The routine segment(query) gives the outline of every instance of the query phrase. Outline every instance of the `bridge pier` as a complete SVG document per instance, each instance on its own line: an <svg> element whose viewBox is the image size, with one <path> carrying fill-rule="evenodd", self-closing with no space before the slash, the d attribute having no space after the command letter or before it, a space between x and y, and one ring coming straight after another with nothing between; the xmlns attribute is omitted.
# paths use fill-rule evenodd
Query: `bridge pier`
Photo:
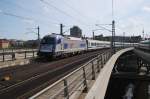
<svg viewBox="0 0 150 99"><path fill-rule="evenodd" d="M138 73L145 72L147 74L149 74L150 70L150 63L146 61L139 57L137 59L138 69ZM142 70L145 69L147 70Z"/></svg>

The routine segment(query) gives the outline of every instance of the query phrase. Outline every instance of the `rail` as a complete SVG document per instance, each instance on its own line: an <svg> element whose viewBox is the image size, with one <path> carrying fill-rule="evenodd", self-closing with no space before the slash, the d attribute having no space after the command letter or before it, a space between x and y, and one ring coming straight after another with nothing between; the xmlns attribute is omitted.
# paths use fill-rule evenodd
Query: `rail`
<svg viewBox="0 0 150 99"><path fill-rule="evenodd" d="M105 52L99 55L82 66L74 71L63 78L59 80L53 84L31 97L29 99L60 99L70 99L73 94L76 94L78 92L88 91L88 90L90 86L90 82L91 80L95 80L100 72L104 65L111 56L111 52L109 51L107 52Z"/></svg>
<svg viewBox="0 0 150 99"><path fill-rule="evenodd" d="M0 62L11 61L13 61L17 59L17 58L26 59L30 57L30 58L34 58L36 55L37 49L33 49L23 50L25 49L21 50L12 50L14 49L6 51L2 50L0 53Z"/></svg>

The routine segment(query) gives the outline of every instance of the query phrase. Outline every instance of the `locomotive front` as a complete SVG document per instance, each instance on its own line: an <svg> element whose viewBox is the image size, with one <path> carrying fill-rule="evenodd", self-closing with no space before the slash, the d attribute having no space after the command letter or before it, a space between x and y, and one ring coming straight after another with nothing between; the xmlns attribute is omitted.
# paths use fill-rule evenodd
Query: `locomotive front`
<svg viewBox="0 0 150 99"><path fill-rule="evenodd" d="M43 37L43 38L40 43L38 54L39 57L53 57L55 53L56 43L56 36L54 35L50 35Z"/></svg>

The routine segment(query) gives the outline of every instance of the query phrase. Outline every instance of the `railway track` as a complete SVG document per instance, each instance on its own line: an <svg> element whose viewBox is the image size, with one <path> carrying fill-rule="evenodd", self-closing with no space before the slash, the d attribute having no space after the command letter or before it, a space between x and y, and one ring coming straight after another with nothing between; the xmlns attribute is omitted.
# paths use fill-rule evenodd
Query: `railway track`
<svg viewBox="0 0 150 99"><path fill-rule="evenodd" d="M30 96L35 93L51 84L60 78L64 76L70 72L74 70L80 66L84 63L95 57L99 53L106 51L106 49L101 49L103 50L88 53L72 57L55 61L48 63L40 63L28 65L20 68L17 67L13 69L7 69L1 70L0 76L9 75L10 75L10 80L6 81L1 81L0 84L1 84L0 91L0 98L5 99L17 99L15 98L21 99L26 98Z"/></svg>

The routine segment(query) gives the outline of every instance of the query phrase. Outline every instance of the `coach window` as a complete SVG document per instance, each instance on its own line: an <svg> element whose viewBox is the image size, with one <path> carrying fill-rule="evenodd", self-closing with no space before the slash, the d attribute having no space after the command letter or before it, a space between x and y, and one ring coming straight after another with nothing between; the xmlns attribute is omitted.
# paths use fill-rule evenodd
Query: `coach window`
<svg viewBox="0 0 150 99"><path fill-rule="evenodd" d="M57 44L60 44L61 43L61 39L58 39Z"/></svg>
<svg viewBox="0 0 150 99"><path fill-rule="evenodd" d="M91 43L92 46L94 46L94 43Z"/></svg>

